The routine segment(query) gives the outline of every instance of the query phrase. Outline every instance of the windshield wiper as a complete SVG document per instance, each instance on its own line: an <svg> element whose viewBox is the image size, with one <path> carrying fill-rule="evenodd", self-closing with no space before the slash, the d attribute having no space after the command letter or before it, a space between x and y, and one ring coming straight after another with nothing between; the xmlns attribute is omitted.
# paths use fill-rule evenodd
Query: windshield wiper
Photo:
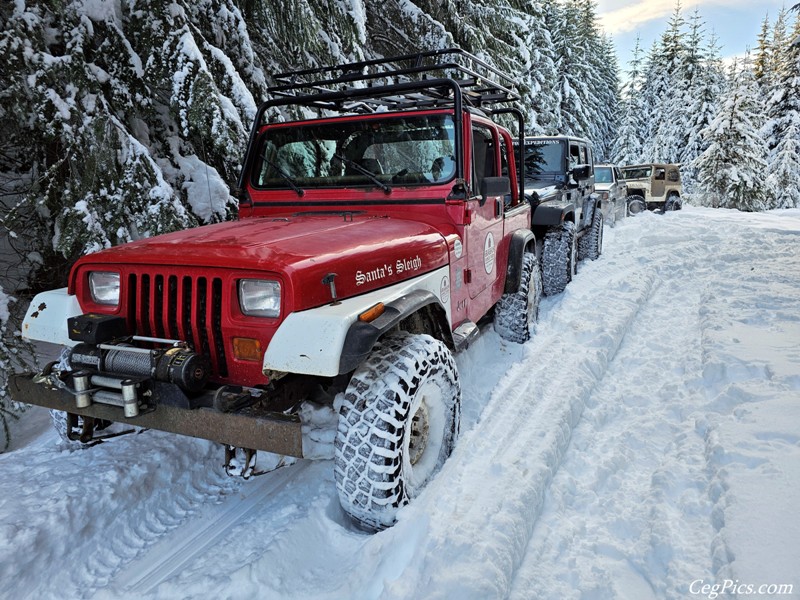
<svg viewBox="0 0 800 600"><path fill-rule="evenodd" d="M391 193L392 189L389 185L383 182L373 173L356 162L341 155L335 153L333 156L341 161L346 165L354 169L363 175L367 177L378 186L381 187L385 194L388 195Z"/></svg>
<svg viewBox="0 0 800 600"><path fill-rule="evenodd" d="M289 175L280 167L265 155L261 155L262 160L274 169L281 177L299 197L303 197L305 193L303 189L298 186L293 178Z"/></svg>

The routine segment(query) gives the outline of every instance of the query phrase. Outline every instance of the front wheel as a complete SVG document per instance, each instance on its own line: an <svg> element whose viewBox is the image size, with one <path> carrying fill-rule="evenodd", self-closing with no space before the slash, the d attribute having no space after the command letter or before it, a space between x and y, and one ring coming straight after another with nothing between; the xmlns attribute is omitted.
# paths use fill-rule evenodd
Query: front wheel
<svg viewBox="0 0 800 600"><path fill-rule="evenodd" d="M647 208L645 201L643 197L639 195L632 195L627 197L627 206L628 214L632 216L644 212Z"/></svg>
<svg viewBox="0 0 800 600"><path fill-rule="evenodd" d="M398 332L380 340L367 360L355 371L340 403L338 427L335 442L335 480L342 509L359 525L368 530L375 531L392 526L400 508L416 497L441 467L452 451L459 430L461 393L455 362L449 350L442 342L427 335Z"/></svg>
<svg viewBox="0 0 800 600"><path fill-rule="evenodd" d="M504 339L512 342L523 343L529 339L531 327L535 324L538 318L539 306L542 293L542 276L535 253L524 253L520 279L520 285L516 292L504 294L495 307L494 324L495 331Z"/></svg>

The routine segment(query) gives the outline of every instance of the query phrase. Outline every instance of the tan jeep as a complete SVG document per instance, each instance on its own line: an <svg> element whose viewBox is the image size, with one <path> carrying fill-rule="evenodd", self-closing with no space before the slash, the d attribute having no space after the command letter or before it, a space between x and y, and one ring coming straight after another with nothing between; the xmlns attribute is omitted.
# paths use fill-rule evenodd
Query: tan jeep
<svg viewBox="0 0 800 600"><path fill-rule="evenodd" d="M682 209L682 203L681 197L682 191L679 164L646 164L621 167L622 175L628 187L628 210L630 214L635 214L647 209L663 212Z"/></svg>

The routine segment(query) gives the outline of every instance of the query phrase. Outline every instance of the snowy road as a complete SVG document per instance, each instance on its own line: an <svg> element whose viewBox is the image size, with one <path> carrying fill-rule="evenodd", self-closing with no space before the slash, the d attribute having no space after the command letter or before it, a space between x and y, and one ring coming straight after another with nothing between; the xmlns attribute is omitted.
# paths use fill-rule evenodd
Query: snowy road
<svg viewBox="0 0 800 600"><path fill-rule="evenodd" d="M563 295L545 299L535 337L522 347L503 342L490 329L457 359L464 391L462 436L442 472L391 529L371 536L353 529L339 509L330 461L300 461L244 483L223 476L221 450L210 443L149 431L79 452L60 447L43 411L30 411L17 426L16 446L0 458L0 598L513 598L704 598L701 587L737 581L740 586L793 585L794 597L800 597L800 519L797 515L800 475L800 210L751 215L700 208L663 216L646 214L606 229L606 253L596 262L585 264ZM773 588L765 587L763 597L778 597Z"/></svg>

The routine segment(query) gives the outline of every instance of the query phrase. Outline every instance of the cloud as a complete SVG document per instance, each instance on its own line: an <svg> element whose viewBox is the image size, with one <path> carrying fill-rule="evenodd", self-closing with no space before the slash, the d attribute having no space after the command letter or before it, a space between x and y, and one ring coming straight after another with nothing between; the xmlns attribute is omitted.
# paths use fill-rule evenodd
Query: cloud
<svg viewBox="0 0 800 600"><path fill-rule="evenodd" d="M673 13L676 5L675 0L635 0L627 5L599 14L599 21L602 28L609 34L624 33L634 31L645 23L667 17ZM684 17L688 16L691 10L698 6L721 6L731 8L738 6L751 6L753 0L682 0L681 5L681 11Z"/></svg>

